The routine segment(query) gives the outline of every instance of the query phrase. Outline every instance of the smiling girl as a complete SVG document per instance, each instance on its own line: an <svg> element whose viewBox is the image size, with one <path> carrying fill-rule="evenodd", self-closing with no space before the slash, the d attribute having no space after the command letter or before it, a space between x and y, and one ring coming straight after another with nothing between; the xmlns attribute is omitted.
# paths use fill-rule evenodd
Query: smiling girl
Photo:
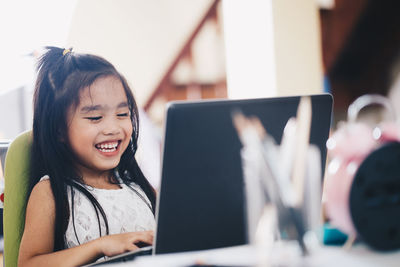
<svg viewBox="0 0 400 267"><path fill-rule="evenodd" d="M92 262L104 256L110 256L138 249L138 243L152 244L153 240L155 200L155 192L141 171L135 159L139 126L137 107L131 91L125 79L109 62L98 56L74 53L67 49L49 47L38 63L38 75L34 96L33 142L31 156L30 194L26 211L25 227L20 247L18 266L77 266Z"/></svg>

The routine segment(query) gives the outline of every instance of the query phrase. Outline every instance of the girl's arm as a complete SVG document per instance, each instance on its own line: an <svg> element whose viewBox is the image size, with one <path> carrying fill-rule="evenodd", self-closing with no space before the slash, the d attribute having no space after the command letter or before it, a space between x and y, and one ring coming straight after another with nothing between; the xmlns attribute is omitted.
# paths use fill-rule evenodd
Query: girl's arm
<svg viewBox="0 0 400 267"><path fill-rule="evenodd" d="M25 227L21 242L18 261L18 266L77 266L86 264L92 262L102 256L111 256L137 249L134 244L138 242L152 243L153 235L152 231L119 234L106 236L97 239L76 247L56 252L53 252L54 246L55 203L49 180L45 180L37 184L32 191L27 205Z"/></svg>

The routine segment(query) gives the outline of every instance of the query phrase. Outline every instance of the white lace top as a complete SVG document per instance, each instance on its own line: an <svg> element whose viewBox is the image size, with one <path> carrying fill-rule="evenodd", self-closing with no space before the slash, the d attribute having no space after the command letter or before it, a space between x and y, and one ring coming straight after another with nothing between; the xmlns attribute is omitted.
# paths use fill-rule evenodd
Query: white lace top
<svg viewBox="0 0 400 267"><path fill-rule="evenodd" d="M102 207L107 217L109 228L109 234L115 234L127 232L133 232L151 230L155 230L155 221L154 216L148 205L151 205L149 200L140 187L136 184L132 182L131 186L134 190L130 189L127 185L121 183L121 189L100 189L85 185L84 186L96 199ZM74 189L74 219L76 234L75 234L71 210L72 196L71 187L69 187L67 192L70 211L69 221L65 236L68 248L79 245L100 237L97 217L93 206L86 196L76 189ZM106 232L104 220L99 212L102 237ZM46 180L50 177L46 175L40 180Z"/></svg>

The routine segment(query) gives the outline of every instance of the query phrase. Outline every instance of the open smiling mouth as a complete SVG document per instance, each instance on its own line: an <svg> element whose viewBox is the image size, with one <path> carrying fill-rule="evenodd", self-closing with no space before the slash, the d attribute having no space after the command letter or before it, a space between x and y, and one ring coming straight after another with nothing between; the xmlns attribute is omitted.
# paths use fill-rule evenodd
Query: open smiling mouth
<svg viewBox="0 0 400 267"><path fill-rule="evenodd" d="M95 145L96 149L98 149L100 152L107 153L115 152L118 148L120 143L121 143L121 140L117 140L119 141L112 141L100 143Z"/></svg>

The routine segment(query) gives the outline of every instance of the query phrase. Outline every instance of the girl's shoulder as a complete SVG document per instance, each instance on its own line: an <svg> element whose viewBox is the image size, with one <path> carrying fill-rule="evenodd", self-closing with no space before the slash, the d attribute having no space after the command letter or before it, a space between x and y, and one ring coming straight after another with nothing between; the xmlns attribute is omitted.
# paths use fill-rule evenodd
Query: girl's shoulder
<svg viewBox="0 0 400 267"><path fill-rule="evenodd" d="M30 200L36 203L39 203L53 206L54 200L50 182L49 177L43 176L38 183L34 186L30 195Z"/></svg>
<svg viewBox="0 0 400 267"><path fill-rule="evenodd" d="M34 191L47 192L47 191L51 193L51 189L50 178L48 175L46 175L42 177L37 184L33 187L32 192L33 193Z"/></svg>

